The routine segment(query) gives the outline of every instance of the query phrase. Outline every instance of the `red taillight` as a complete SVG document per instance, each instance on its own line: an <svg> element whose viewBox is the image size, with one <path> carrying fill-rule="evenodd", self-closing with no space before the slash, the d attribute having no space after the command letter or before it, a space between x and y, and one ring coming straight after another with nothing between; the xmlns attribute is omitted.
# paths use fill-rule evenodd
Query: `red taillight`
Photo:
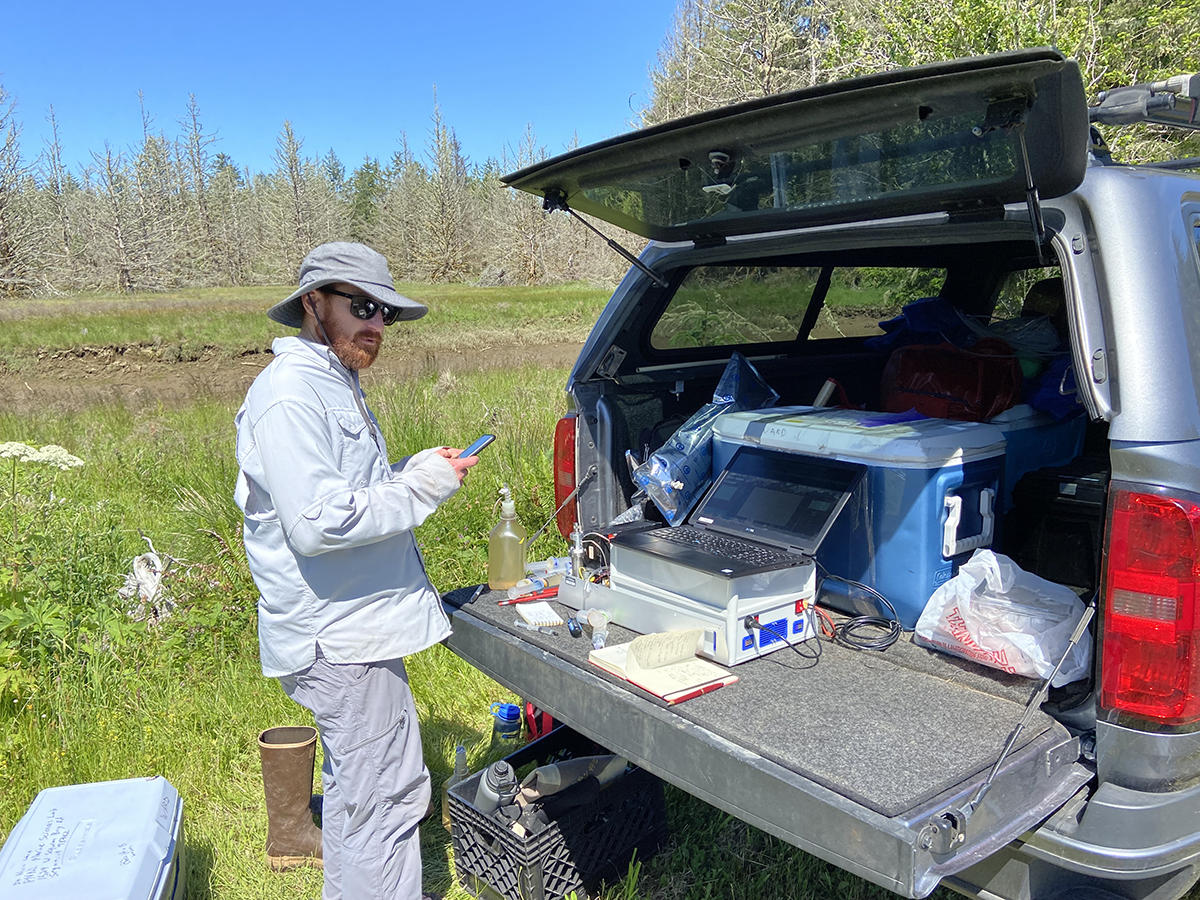
<svg viewBox="0 0 1200 900"><path fill-rule="evenodd" d="M553 469L555 508L562 507L557 516L557 526L559 531L565 538L569 537L578 519L577 497L563 507L562 504L576 487L576 416L572 414L559 419L555 429L553 460Z"/></svg>
<svg viewBox="0 0 1200 900"><path fill-rule="evenodd" d="M1200 507L1192 502L1160 495L1114 489L1110 504L1104 589L1105 613L1102 659L1101 706L1168 724L1179 724L1200 720L1200 622L1197 615L1197 584L1200 579Z"/></svg>

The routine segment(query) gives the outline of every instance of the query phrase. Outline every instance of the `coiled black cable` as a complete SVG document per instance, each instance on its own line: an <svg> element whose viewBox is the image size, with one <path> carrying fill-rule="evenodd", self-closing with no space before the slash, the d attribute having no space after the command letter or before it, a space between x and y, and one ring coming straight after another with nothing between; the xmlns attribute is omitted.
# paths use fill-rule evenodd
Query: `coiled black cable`
<svg viewBox="0 0 1200 900"><path fill-rule="evenodd" d="M857 616L835 625L833 639L847 647L859 650L885 651L896 643L903 633L903 628L893 605L878 591L865 584L830 573L817 561L817 566L826 578L841 582L873 595L890 616Z"/></svg>

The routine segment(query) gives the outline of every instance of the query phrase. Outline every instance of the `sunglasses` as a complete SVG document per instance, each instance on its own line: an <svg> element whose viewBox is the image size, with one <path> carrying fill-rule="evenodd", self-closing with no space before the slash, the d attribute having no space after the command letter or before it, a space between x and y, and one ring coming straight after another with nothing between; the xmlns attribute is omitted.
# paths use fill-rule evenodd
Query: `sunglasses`
<svg viewBox="0 0 1200 900"><path fill-rule="evenodd" d="M377 312L382 312L382 322L385 327L393 325L400 317L401 312L399 308L386 305L366 295L347 293L329 288L322 288L324 292L349 299L352 313L358 318L365 321L372 319Z"/></svg>

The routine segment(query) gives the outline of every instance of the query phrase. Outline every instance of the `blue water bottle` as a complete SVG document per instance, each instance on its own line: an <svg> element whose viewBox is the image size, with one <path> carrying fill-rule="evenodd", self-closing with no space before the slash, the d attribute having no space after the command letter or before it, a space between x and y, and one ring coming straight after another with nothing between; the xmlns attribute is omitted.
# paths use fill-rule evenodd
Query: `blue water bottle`
<svg viewBox="0 0 1200 900"><path fill-rule="evenodd" d="M522 727L520 707L514 704L495 702L490 705L490 712L494 719L492 737L492 748L503 747L506 755L516 749L520 743Z"/></svg>

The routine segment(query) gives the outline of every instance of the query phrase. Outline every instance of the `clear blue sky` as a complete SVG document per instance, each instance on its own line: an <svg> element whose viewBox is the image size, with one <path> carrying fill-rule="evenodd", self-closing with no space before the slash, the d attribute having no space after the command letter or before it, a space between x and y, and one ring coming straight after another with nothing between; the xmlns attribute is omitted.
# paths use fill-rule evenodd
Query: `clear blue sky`
<svg viewBox="0 0 1200 900"><path fill-rule="evenodd" d="M454 129L470 162L479 163L517 145L528 122L551 155L561 152L576 133L583 145L627 131L634 112L648 101L648 74L671 24L677 0L607 0L597 3L544 0L503 4L469 0L441 5L400 0L392 3L276 2L133 3L126 0L72 3L7 3L0 61L0 84L16 100L23 158L31 162L44 147L49 107L53 105L67 164L75 170L109 142L115 150L127 150L141 141L140 91L157 130L176 137L189 94L195 94L205 128L220 138L211 148L256 172L273 169L271 158L284 119L290 120L307 156L322 156L332 147L349 171L367 155L389 160L404 131L414 152L424 153L436 92L444 120Z"/></svg>

